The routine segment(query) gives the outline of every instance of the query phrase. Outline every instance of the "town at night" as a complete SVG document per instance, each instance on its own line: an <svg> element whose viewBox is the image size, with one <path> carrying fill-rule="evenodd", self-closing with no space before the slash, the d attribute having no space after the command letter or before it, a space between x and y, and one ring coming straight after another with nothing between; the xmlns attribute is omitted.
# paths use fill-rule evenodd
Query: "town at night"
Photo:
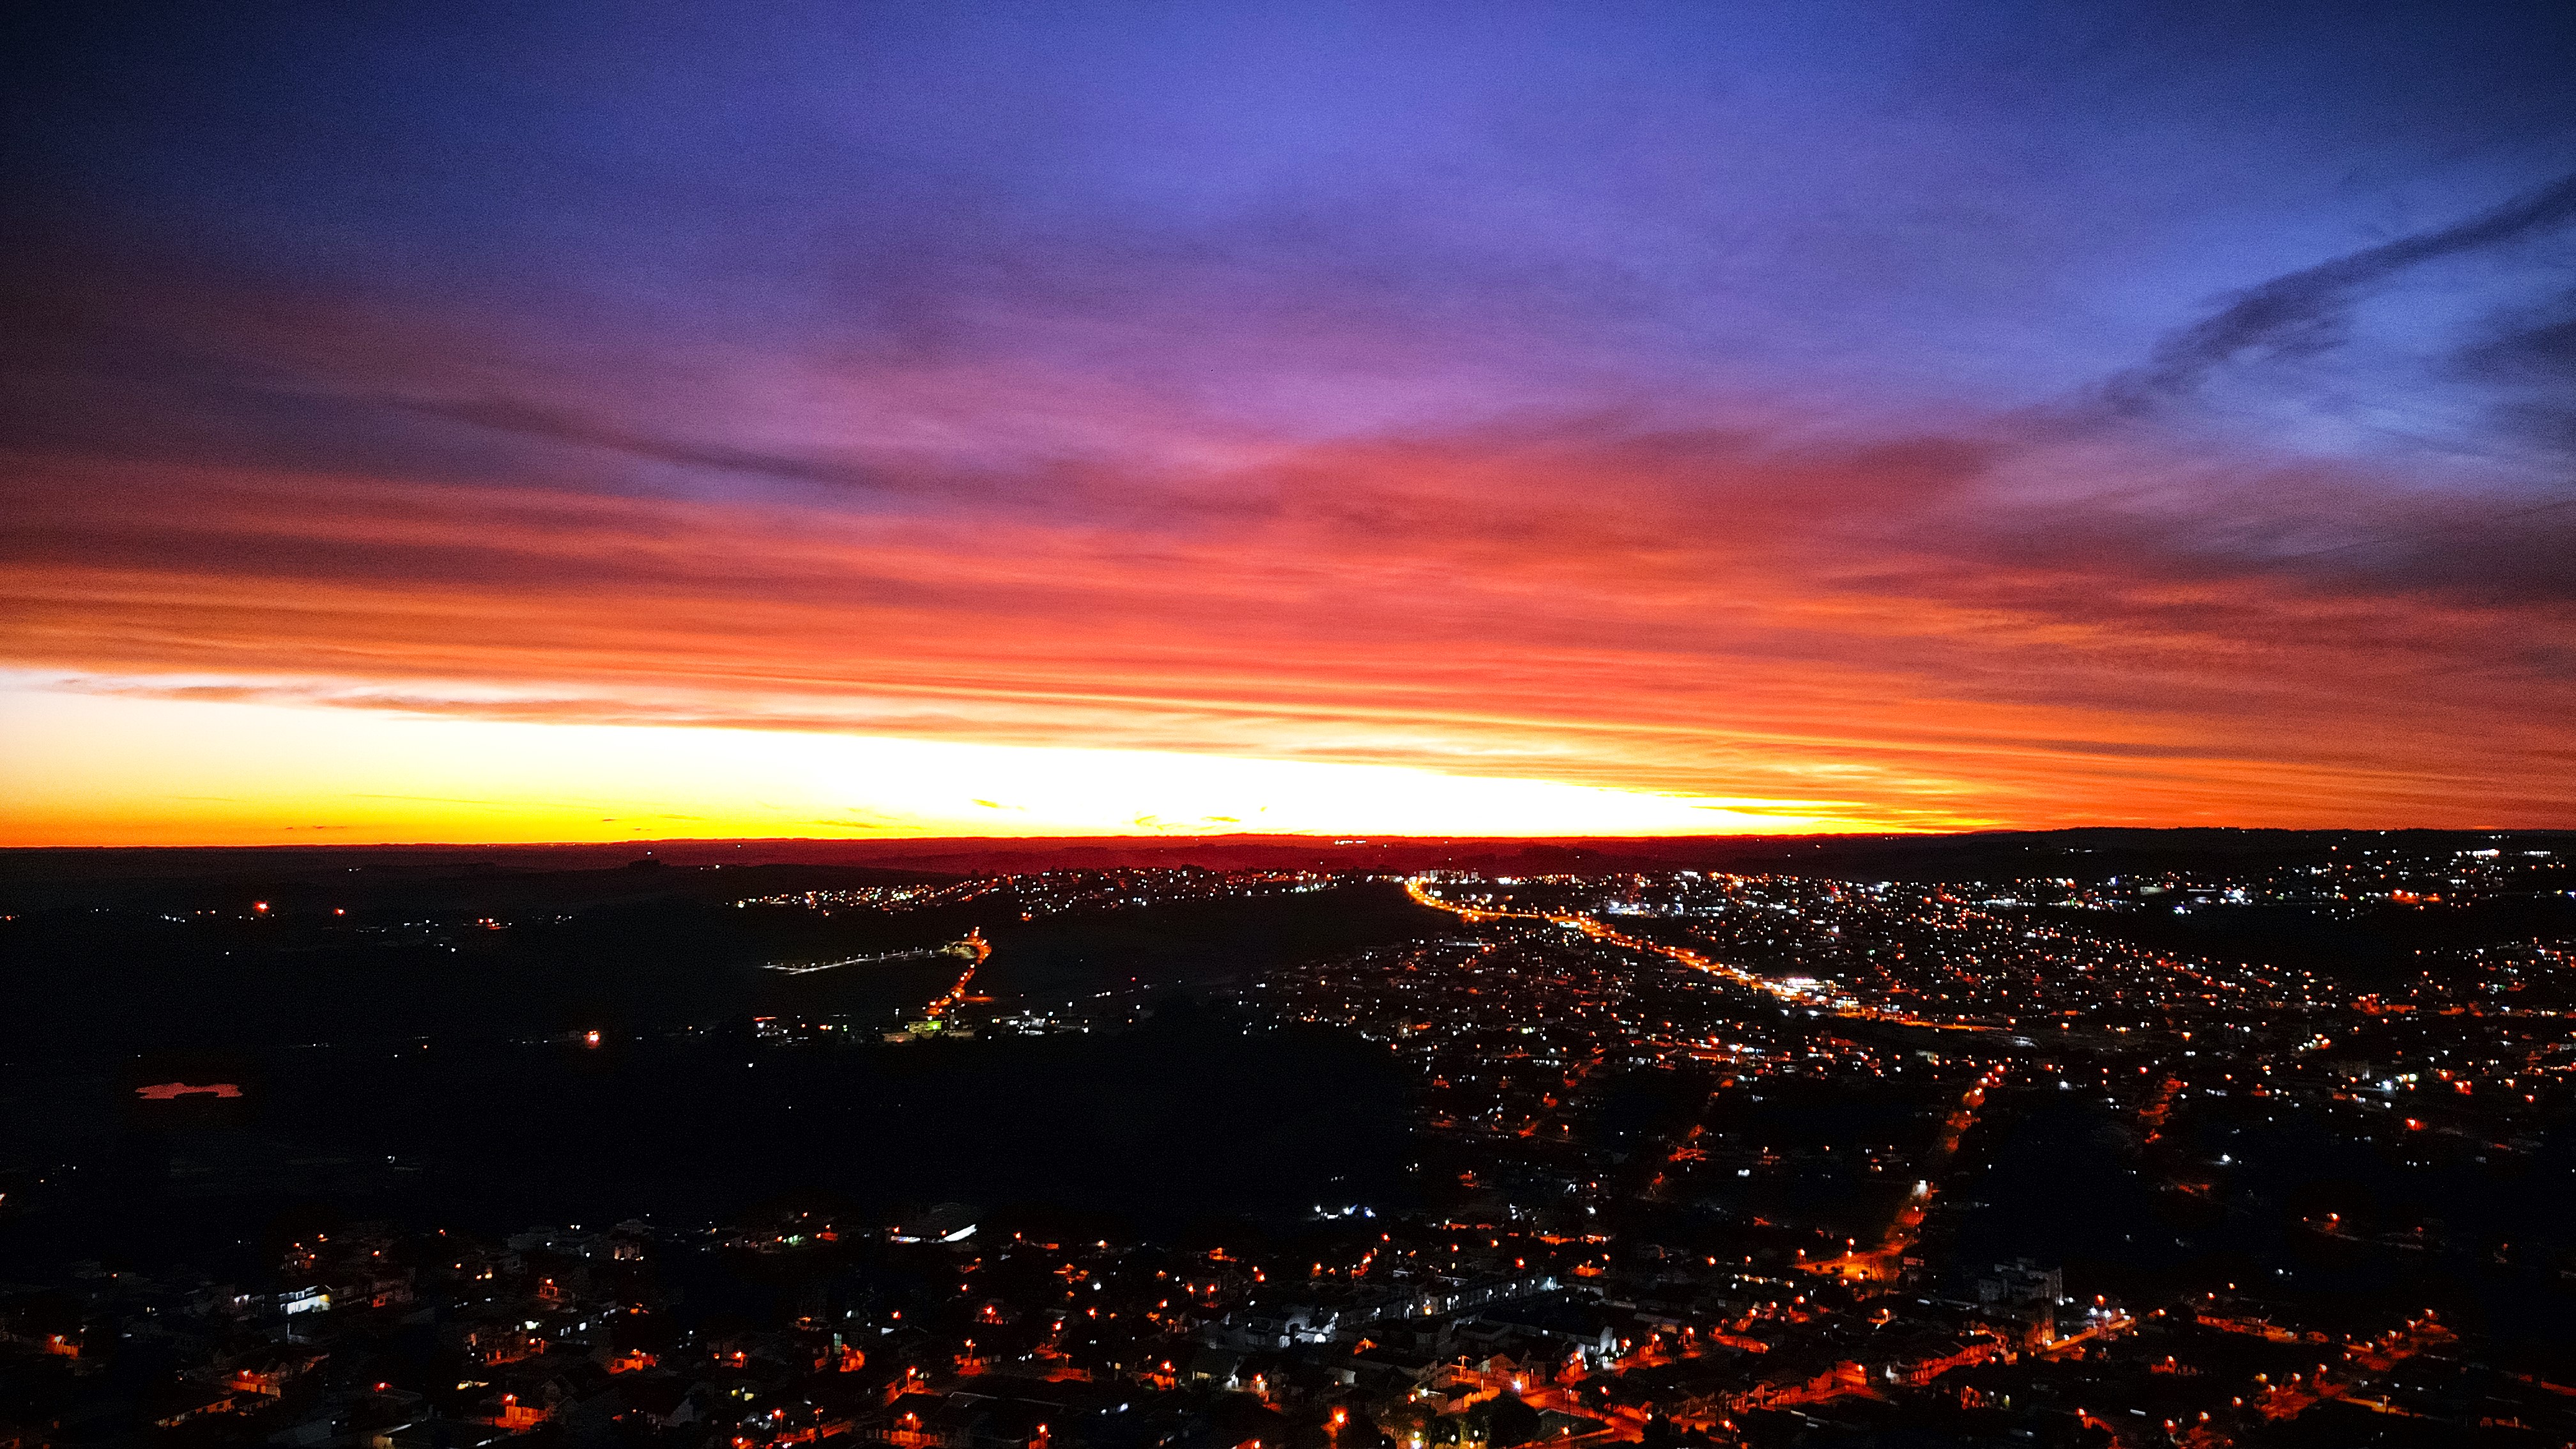
<svg viewBox="0 0 2576 1449"><path fill-rule="evenodd" d="M686 843L624 862L590 851L197 853L185 874L65 876L76 855L34 856L6 930L14 960L95 960L99 979L33 983L12 1027L1 1352L19 1441L449 1447L503 1442L739 1449L836 1442L932 1449L1502 1449L1521 1444L2557 1445L2576 1435L2576 840L2551 834L2081 832L1923 841L1152 843L1151 848L957 842L818 864L779 844Z"/></svg>

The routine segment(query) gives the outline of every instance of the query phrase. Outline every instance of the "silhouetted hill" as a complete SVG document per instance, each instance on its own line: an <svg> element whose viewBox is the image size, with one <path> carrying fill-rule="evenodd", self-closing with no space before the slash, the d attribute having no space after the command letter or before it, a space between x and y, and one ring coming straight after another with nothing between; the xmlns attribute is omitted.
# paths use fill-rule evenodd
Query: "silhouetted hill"
<svg viewBox="0 0 2576 1449"><path fill-rule="evenodd" d="M123 848L0 850L0 909L193 900L232 904L249 893L362 896L369 903L502 904L564 891L588 900L647 894L684 894L709 900L754 893L1043 870L1171 867L1405 872L1440 868L1535 874L1701 869L1895 879L2000 879L2047 874L2089 880L2208 864L2241 868L2311 856L2331 843L2463 848L2508 839L2567 845L2576 832L2304 831L2218 828L2084 829L1937 834L1512 839L1411 837L1352 840L1281 836L693 841L497 846ZM671 868L648 884L622 868L647 855Z"/></svg>

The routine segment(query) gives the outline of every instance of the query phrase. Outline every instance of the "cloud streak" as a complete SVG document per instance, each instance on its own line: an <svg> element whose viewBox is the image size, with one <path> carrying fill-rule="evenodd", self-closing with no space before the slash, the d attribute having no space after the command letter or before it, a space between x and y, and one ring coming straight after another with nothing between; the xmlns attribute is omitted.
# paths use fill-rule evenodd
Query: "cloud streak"
<svg viewBox="0 0 2576 1449"><path fill-rule="evenodd" d="M2442 771L2423 799L2477 777L2479 808L2539 808L2540 701L2569 699L2569 661L2539 646L2572 622L2563 600L2349 558L2279 560L2206 549L2190 515L2107 518L2097 497L2002 509L1973 464L1945 464L1938 487L1885 449L1838 458L1668 437L1426 442L1322 450L1229 485L1277 500L1252 523L1139 536L1064 523L1062 499L1041 513L857 518L813 507L633 500L365 479L206 474L184 480L191 509L155 509L173 475L87 467L26 499L6 599L20 663L127 680L110 686L520 719L841 731L1412 764L1647 788L1729 787L1770 796L1860 783L1889 806L1962 816L2014 800L2066 809L2071 778L2093 781L2085 819L2207 803L2263 778L2273 812L2303 809L2321 781ZM2451 525L2545 555L2569 535L2470 511ZM151 684L180 673L275 683Z"/></svg>
<svg viewBox="0 0 2576 1449"><path fill-rule="evenodd" d="M2106 392L2115 404L2133 411L2158 398L2186 394L2221 367L2244 358L2279 358L2320 353L2343 342L2349 311L2369 291L2427 263L2510 245L2576 224L2576 173L2463 222L2381 244L2275 278L2235 294L2216 313L2160 340L2146 364L2113 380Z"/></svg>

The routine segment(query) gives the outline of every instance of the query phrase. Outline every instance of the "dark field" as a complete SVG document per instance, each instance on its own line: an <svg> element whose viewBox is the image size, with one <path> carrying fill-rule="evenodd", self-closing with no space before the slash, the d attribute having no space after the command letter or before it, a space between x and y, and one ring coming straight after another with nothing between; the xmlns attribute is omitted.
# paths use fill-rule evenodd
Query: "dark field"
<svg viewBox="0 0 2576 1449"><path fill-rule="evenodd" d="M1175 1005L1142 1030L1115 1036L754 1051L746 1032L588 1048L567 1044L386 1053L328 1050L280 1053L232 1062L242 1099L133 1103L123 1074L12 1074L8 1158L45 1165L47 1213L0 1219L0 1258L176 1259L289 1228L362 1216L508 1232L531 1222L728 1221L770 1203L811 1200L882 1215L909 1201L1039 1204L1136 1231L1177 1232L1356 1189L1383 1200L1399 1191L1405 1088L1385 1056L1337 1038L1286 1034L1244 1039Z"/></svg>
<svg viewBox="0 0 2576 1449"><path fill-rule="evenodd" d="M768 1203L814 1197L873 1213L931 1200L1042 1206L1143 1233L1299 1209L1320 1195L1397 1196L1407 1088L1382 1052L1321 1032L1244 1037L1172 991L1402 938L1440 923L1389 885L1361 883L1310 893L1023 917L1011 891L913 912L734 907L736 895L884 884L907 877L838 866L722 870L662 868L388 878L330 889L306 879L151 882L114 887L118 908L59 905L0 922L8 1010L0 1022L0 1259L172 1257L258 1241L281 1225L353 1215L508 1230L536 1221L728 1221ZM995 946L975 988L1002 1001L1099 1013L1102 1033L882 1045L878 1036L948 988L961 963L938 956L788 975L762 965L936 945L973 929ZM233 1083L241 1097L138 1101L134 1089L160 1082ZM758 1034L754 1017L835 1025L786 1043Z"/></svg>
<svg viewBox="0 0 2576 1449"><path fill-rule="evenodd" d="M311 886L260 894L256 885L184 888L157 911L38 910L0 924L0 972L12 1007L0 1021L0 1061L90 1063L167 1051L257 1052L310 1045L387 1047L415 1042L536 1038L597 1029L616 1035L738 1023L763 1013L846 1018L863 1028L937 994L957 972L953 960L913 960L790 976L764 964L933 946L979 928L996 949L978 984L991 994L1054 1001L1208 980L1409 937L1440 923L1391 885L1361 884L1310 894L1168 905L1022 921L1020 902L1004 891L964 904L900 913L733 908L732 894L883 882L875 873L616 871L444 883L402 891L400 901L340 906ZM222 914L191 918L196 900L222 899ZM258 899L272 903L264 918L248 914Z"/></svg>

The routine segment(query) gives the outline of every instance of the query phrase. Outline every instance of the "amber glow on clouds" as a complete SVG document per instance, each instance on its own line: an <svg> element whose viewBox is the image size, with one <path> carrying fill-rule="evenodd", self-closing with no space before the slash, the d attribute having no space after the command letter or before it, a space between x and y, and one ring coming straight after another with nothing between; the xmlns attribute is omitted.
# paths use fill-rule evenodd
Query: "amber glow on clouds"
<svg viewBox="0 0 2576 1449"><path fill-rule="evenodd" d="M80 6L2 55L15 116L0 290L0 844L1189 831L1563 835L2129 824L2576 826L2576 332L2564 286L2576 256L2576 97L2558 73L2565 8L2432 21L2215 8L2128 25L2084 7L1926 4L1854 18L1831 5L1427 7L770 7L722 21L473 5L154 14Z"/></svg>
<svg viewBox="0 0 2576 1449"><path fill-rule="evenodd" d="M2516 721L2509 691L2399 694L2386 686L2489 636L2509 646L2513 612L2340 597L2294 584L2141 577L2079 540L2075 557L1959 565L1881 538L1875 517L1848 541L1762 501L1798 476L1702 483L1743 491L1724 533L1690 537L1644 457L1578 490L1615 507L1569 513L1518 474L1585 468L1580 458L1440 459L1331 458L1356 524L1270 498L1211 540L1050 524L866 519L794 504L723 505L223 472L187 475L188 511L150 507L172 471L132 483L93 469L21 512L22 557L11 582L23 671L10 698L11 829L18 840L527 839L694 835L1040 833L1149 829L1547 833L1919 828L2074 820L2506 819L2546 815L2553 777L2514 775L2514 750L2546 765L2556 723ZM1477 526L1383 532L1383 515L1438 519L1454 499L1476 499ZM2444 762L2461 795L2430 799L2426 774L2389 769L2390 752ZM116 538L112 567L49 540ZM1843 555L1866 547L1870 580L1850 587Z"/></svg>

